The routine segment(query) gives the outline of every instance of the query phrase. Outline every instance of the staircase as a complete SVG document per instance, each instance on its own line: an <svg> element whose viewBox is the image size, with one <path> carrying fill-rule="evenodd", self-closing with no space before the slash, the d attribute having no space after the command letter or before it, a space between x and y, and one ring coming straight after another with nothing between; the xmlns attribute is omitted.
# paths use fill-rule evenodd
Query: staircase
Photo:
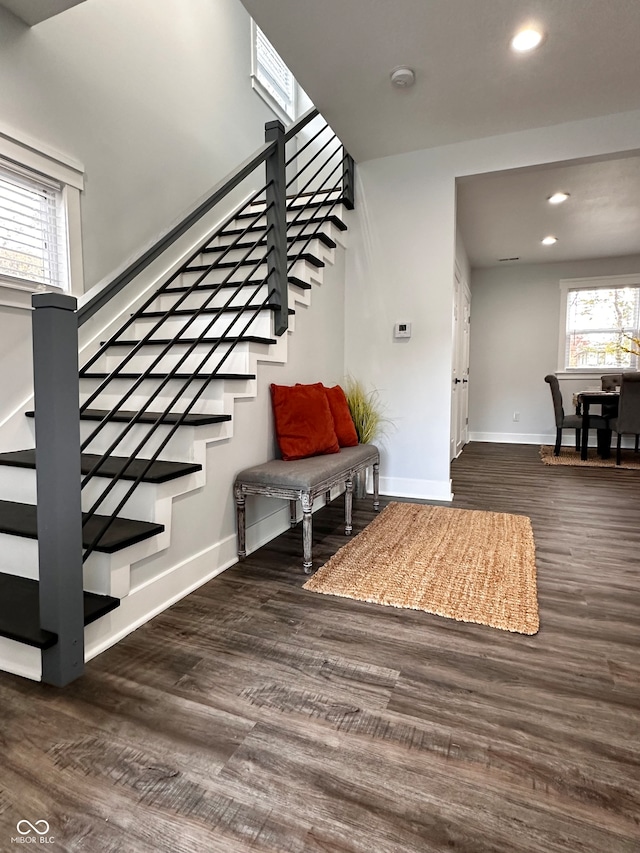
<svg viewBox="0 0 640 853"><path fill-rule="evenodd" d="M154 584L152 557L167 548L171 539L174 500L184 495L195 501L207 480L206 445L232 438L234 401L256 396L260 361L286 361L287 334L293 331L296 306L310 304L312 286L322 282L325 264L332 264L338 244L344 245L345 207L352 207L343 166L347 156L332 142L323 174L311 156L290 182L303 190L288 192L280 248L285 247L286 261L280 257L280 284L275 283L274 256L278 255L268 163L266 190L253 194L166 278L133 299L133 309L109 326L107 337L92 346L79 371L82 501L84 659L101 652L154 614L152 593L146 613L128 603L133 591ZM32 447L0 453L0 670L61 684L74 677L47 678L42 655L59 643L58 633L41 625L42 590L38 588L43 556L38 554L36 507L36 450ZM24 413L32 424L39 404ZM300 175L306 168L313 174L305 184ZM219 485L231 494L232 482ZM337 150L339 176L335 181Z"/></svg>

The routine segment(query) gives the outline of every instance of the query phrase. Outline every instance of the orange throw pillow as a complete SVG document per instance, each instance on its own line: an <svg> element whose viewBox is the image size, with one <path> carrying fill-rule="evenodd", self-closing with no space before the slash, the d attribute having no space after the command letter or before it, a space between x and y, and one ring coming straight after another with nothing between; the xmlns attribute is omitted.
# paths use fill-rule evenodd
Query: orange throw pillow
<svg viewBox="0 0 640 853"><path fill-rule="evenodd" d="M340 448L334 427L333 419L325 391L321 385L305 385L285 386L270 384L277 440L283 460L291 461L317 455L339 452Z"/></svg>
<svg viewBox="0 0 640 853"><path fill-rule="evenodd" d="M334 427L340 447L349 447L358 445L358 438L355 426L350 411L345 393L340 384L329 388L325 386L324 388L334 422Z"/></svg>

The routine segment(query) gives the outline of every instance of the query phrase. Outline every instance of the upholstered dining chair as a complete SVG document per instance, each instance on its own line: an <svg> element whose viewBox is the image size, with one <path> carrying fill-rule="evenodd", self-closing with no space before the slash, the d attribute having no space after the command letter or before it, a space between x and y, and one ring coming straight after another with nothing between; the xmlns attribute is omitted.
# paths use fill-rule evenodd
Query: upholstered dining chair
<svg viewBox="0 0 640 853"><path fill-rule="evenodd" d="M601 376L601 387L603 391L614 391L620 387L621 383L622 373L618 373L616 374L606 374Z"/></svg>
<svg viewBox="0 0 640 853"><path fill-rule="evenodd" d="M609 428L617 433L616 456L616 465L621 465L621 440L623 434L631 434L635 436L635 452L639 451L640 427L640 372L628 372L622 374L620 389L620 398L617 417L609 421Z"/></svg>
<svg viewBox="0 0 640 853"><path fill-rule="evenodd" d="M603 391L615 391L620 388L622 375L620 372L616 374L606 374L601 376L601 387ZM602 403L601 412L603 417L612 418L616 417L618 413L618 400Z"/></svg>
<svg viewBox="0 0 640 853"><path fill-rule="evenodd" d="M556 426L556 440L554 450L554 455L559 456L562 439L562 433L563 429L576 429L576 450L580 450L581 433L583 418L579 415L565 415L563 406L563 402L558 380L554 374L545 375L545 380L550 386L554 410ZM608 419L598 415L589 415L589 429L608 429Z"/></svg>

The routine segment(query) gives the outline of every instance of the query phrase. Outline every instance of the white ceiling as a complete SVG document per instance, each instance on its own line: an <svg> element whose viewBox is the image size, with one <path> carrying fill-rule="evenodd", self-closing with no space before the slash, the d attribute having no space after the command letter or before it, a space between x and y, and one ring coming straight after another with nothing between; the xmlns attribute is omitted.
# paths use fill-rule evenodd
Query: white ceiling
<svg viewBox="0 0 640 853"><path fill-rule="evenodd" d="M565 261L640 254L640 155L593 162L561 164L550 167L507 171L457 179L458 223L467 253L474 267L495 266L503 258L518 258L518 261L502 261L500 265ZM559 206L550 205L546 199L556 191L569 192L570 198ZM547 235L557 236L558 242L552 246L543 246L540 241Z"/></svg>
<svg viewBox="0 0 640 853"><path fill-rule="evenodd" d="M241 0L357 161L554 124L640 109L640 0L321 0ZM500 257L521 257L520 263L563 260L640 253L640 160L627 154L623 159L607 162L572 164L469 178L459 181L458 212L463 239L473 266L495 265ZM523 26L534 23L546 33L542 46L530 55L515 55L507 48L511 36ZM406 64L416 71L415 87L398 91L388 81L392 68ZM562 184L572 197L556 209L546 204L546 198ZM554 247L541 247L538 240L551 232L560 239Z"/></svg>

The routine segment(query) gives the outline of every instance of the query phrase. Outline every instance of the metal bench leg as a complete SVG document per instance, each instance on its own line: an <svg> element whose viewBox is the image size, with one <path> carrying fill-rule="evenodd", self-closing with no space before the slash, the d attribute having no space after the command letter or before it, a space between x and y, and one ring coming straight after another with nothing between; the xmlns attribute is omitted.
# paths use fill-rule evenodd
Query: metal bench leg
<svg viewBox="0 0 640 853"><path fill-rule="evenodd" d="M301 500L303 515L303 569L306 574L310 574L312 570L312 518L313 498L307 493L301 494Z"/></svg>
<svg viewBox="0 0 640 853"><path fill-rule="evenodd" d="M349 536L352 532L352 515L353 493L353 487L354 485L352 477L346 480L345 487L345 535Z"/></svg>
<svg viewBox="0 0 640 853"><path fill-rule="evenodd" d="M245 508L246 500L244 494L236 489L235 495L236 501L237 533L238 541L238 556L240 560L244 559L246 556L246 550L245 531L246 517Z"/></svg>
<svg viewBox="0 0 640 853"><path fill-rule="evenodd" d="M373 507L375 511L378 511L380 506L379 497L379 463L373 463Z"/></svg>
<svg viewBox="0 0 640 853"><path fill-rule="evenodd" d="M295 527L297 523L297 502L294 498L289 501L290 509L290 527Z"/></svg>

